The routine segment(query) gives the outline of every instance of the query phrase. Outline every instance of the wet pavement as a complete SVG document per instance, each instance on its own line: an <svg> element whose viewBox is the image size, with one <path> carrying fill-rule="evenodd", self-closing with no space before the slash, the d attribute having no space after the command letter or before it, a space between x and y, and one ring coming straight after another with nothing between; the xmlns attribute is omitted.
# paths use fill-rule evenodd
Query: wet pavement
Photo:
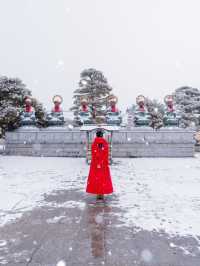
<svg viewBox="0 0 200 266"><path fill-rule="evenodd" d="M0 265L15 266L80 266L93 265L98 266L102 265L111 266L131 266L135 265L142 266L200 266L200 259L199 238L195 237L181 237L168 235L163 231L148 231L139 229L134 226L124 224L117 218L126 210L116 207L117 195L108 196L105 201L96 201L95 197L84 193L74 189L75 190L57 190L44 196L45 205L36 207L32 210L24 212L23 216L0 228Z"/></svg>

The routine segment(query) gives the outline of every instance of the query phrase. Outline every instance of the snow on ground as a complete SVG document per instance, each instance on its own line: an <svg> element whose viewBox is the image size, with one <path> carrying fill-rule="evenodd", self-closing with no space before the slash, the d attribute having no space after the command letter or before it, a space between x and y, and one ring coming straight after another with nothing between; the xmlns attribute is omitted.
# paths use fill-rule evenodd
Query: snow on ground
<svg viewBox="0 0 200 266"><path fill-rule="evenodd" d="M200 236L200 157L194 158L148 158L126 159L115 159L115 163L111 168L116 197L111 200L110 204L121 208L118 218L128 226L134 226L148 230L163 230L170 234ZM89 169L84 159L72 158L55 158L11 157L6 157L0 156L0 224L1 226L8 222L21 216L24 211L30 210L37 206L45 204L43 200L44 194L52 193L52 191L63 189L76 189L84 192L87 174ZM78 206L84 209L85 203L70 201L66 203L66 207Z"/></svg>
<svg viewBox="0 0 200 266"><path fill-rule="evenodd" d="M0 226L11 220L21 216L24 211L30 210L37 206L42 205L42 201L44 194L48 194L55 190L66 189L83 189L84 185L87 166L84 159L58 158L49 158L39 157L35 158L29 157L7 157L1 156L0 161ZM66 206L73 205L73 202L68 202Z"/></svg>
<svg viewBox="0 0 200 266"><path fill-rule="evenodd" d="M120 165L114 166L112 172L115 177L114 180L119 201L117 205L124 209L125 213L119 217L128 225L135 225L147 230L164 230L168 233L172 234L189 235L200 235L200 228L199 224L200 218L200 157L194 158L149 158L126 160L120 160Z"/></svg>

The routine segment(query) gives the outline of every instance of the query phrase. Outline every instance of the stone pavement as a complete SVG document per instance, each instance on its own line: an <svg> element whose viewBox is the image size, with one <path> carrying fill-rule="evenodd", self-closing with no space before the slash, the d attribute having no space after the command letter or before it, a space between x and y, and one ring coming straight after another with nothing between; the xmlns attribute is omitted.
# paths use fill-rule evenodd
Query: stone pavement
<svg viewBox="0 0 200 266"><path fill-rule="evenodd" d="M77 190L60 190L45 196L44 200L47 204L44 206L39 206L31 211L24 213L22 217L0 228L0 265L15 266L83 266L90 265L99 266L103 265L110 266L172 266L200 266L200 251L197 247L197 239L190 237L171 237L164 232L148 231L142 231L137 228L131 226L127 227L118 220L118 216L127 210L118 209L113 203L117 200L115 195L107 197L105 202L100 201L96 201L94 197L86 194ZM66 203L74 200L78 204L73 206ZM180 246L187 246L187 251Z"/></svg>

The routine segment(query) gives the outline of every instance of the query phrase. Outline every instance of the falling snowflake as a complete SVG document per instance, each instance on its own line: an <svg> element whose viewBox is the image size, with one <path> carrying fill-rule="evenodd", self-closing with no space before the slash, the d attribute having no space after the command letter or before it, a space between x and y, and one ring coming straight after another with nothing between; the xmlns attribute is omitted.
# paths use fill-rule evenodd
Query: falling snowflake
<svg viewBox="0 0 200 266"><path fill-rule="evenodd" d="M33 81L34 85L38 85L39 81L37 79Z"/></svg>
<svg viewBox="0 0 200 266"><path fill-rule="evenodd" d="M57 66L63 66L64 64L65 63L61 60L60 59L57 63Z"/></svg>
<svg viewBox="0 0 200 266"><path fill-rule="evenodd" d="M73 129L73 125L69 124L68 127L71 131Z"/></svg>
<svg viewBox="0 0 200 266"><path fill-rule="evenodd" d="M141 259L145 262L150 263L151 262L153 257L152 253L148 250L146 249L147 250L143 250L141 254Z"/></svg>
<svg viewBox="0 0 200 266"><path fill-rule="evenodd" d="M177 246L175 244L171 242L170 244L170 248L171 247L173 248Z"/></svg>
<svg viewBox="0 0 200 266"><path fill-rule="evenodd" d="M185 165L185 169L186 168L188 169L192 167L189 165Z"/></svg>
<svg viewBox="0 0 200 266"><path fill-rule="evenodd" d="M103 221L103 216L100 214L96 216L95 219L95 220L97 224L101 224Z"/></svg>
<svg viewBox="0 0 200 266"><path fill-rule="evenodd" d="M183 65L182 62L181 62L177 60L175 63L175 67L177 70L181 70Z"/></svg>
<svg viewBox="0 0 200 266"><path fill-rule="evenodd" d="M7 241L5 240L0 240L0 247L3 247L7 245Z"/></svg>
<svg viewBox="0 0 200 266"><path fill-rule="evenodd" d="M66 266L66 262L63 260L62 260L58 262L56 266Z"/></svg>
<svg viewBox="0 0 200 266"><path fill-rule="evenodd" d="M59 60L56 65L56 69L59 71L63 71L64 69L64 65L65 65L64 61L60 60Z"/></svg>
<svg viewBox="0 0 200 266"><path fill-rule="evenodd" d="M68 7L65 9L66 13L70 13L71 9Z"/></svg>

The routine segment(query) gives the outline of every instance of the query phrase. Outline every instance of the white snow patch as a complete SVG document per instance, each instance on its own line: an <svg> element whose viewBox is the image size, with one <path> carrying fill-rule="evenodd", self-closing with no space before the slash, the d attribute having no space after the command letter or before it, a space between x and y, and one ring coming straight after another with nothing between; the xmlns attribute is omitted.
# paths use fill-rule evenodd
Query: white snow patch
<svg viewBox="0 0 200 266"><path fill-rule="evenodd" d="M170 247L173 248L174 248L178 249L182 251L184 255L188 255L195 256L195 254L191 253L186 247L175 245L177 244L171 243L170 242Z"/></svg>
<svg viewBox="0 0 200 266"><path fill-rule="evenodd" d="M62 219L66 217L64 216L56 216L52 218L46 220L47 223L52 224L57 223Z"/></svg>
<svg viewBox="0 0 200 266"><path fill-rule="evenodd" d="M16 213L12 213L2 212L0 209L0 226L2 226L6 225L6 224L11 222L21 217L23 213L22 212Z"/></svg>
<svg viewBox="0 0 200 266"><path fill-rule="evenodd" d="M75 208L84 209L85 207L85 202L73 201L65 201L67 202L59 203L49 203L48 205L53 207L64 208Z"/></svg>

